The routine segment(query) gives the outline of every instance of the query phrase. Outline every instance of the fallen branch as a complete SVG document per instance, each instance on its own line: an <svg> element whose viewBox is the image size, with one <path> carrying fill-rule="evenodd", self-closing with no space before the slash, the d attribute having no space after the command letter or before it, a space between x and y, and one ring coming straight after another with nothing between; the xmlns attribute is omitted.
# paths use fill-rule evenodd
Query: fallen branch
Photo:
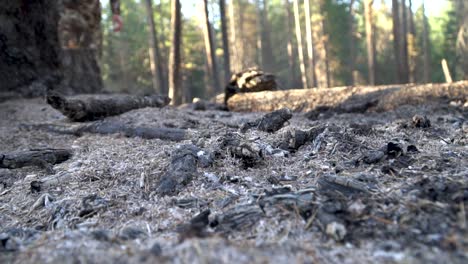
<svg viewBox="0 0 468 264"><path fill-rule="evenodd" d="M143 126L138 126L134 127L119 122L101 121L86 124L63 125L59 124L24 124L20 126L23 128L29 130L37 129L53 133L81 136L85 133L100 134L122 134L128 137L138 137L146 139L157 139L173 141L181 141L186 139L186 130L175 128L166 128Z"/></svg>
<svg viewBox="0 0 468 264"><path fill-rule="evenodd" d="M257 111L269 112L283 108L288 108L295 112L305 112L325 109L340 112L365 112L369 110L382 111L388 111L407 104L415 105L427 103L429 101L446 100L466 100L468 97L468 81L456 82L458 83L446 84L406 85L372 86L360 87L342 87L323 89L300 89L277 91L266 91L251 93L239 93L234 95L228 100L227 104L230 111L246 112Z"/></svg>
<svg viewBox="0 0 468 264"><path fill-rule="evenodd" d="M59 111L73 121L78 121L78 122L98 120L110 116L117 115L136 109L147 107L165 107L171 100L166 96L155 95L151 96L114 95L107 96L104 98L86 97L88 98L67 98L55 93L47 94L47 103Z"/></svg>
<svg viewBox="0 0 468 264"><path fill-rule="evenodd" d="M69 159L72 154L71 150L63 149L39 149L41 150L18 151L19 152L1 153L0 156L0 168L4 168L13 169L20 168L28 166L37 166L43 168L49 169L51 165L60 163L65 161Z"/></svg>

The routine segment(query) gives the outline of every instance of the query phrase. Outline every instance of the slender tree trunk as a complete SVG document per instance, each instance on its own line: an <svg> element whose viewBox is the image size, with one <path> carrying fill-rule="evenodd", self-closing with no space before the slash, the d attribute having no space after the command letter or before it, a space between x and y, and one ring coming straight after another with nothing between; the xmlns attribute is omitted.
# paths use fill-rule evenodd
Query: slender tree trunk
<svg viewBox="0 0 468 264"><path fill-rule="evenodd" d="M401 6L402 10L402 35L401 33L402 39L401 53L402 63L403 80L404 84L409 82L409 78L408 51L408 25L406 0L402 0Z"/></svg>
<svg viewBox="0 0 468 264"><path fill-rule="evenodd" d="M293 48L292 33L293 35L292 25L292 21L293 17L291 12L291 8L289 0L284 0L284 6L286 10L286 20L287 40L287 44L288 64L289 68L288 85L290 89L294 84L295 82L295 54Z"/></svg>
<svg viewBox="0 0 468 264"><path fill-rule="evenodd" d="M231 76L230 57L229 45L227 27L226 15L226 11L225 0L221 0L219 1L220 11L221 27L222 33L223 53L224 63L224 81L225 83L229 82Z"/></svg>
<svg viewBox="0 0 468 264"><path fill-rule="evenodd" d="M162 71L162 75L164 83L164 94L168 94L168 57L169 51L167 46L166 45L166 33L165 29L166 27L164 23L164 14L162 6L163 8L164 1L160 0L158 5L159 21L159 26L158 24L160 30L156 32L158 37L160 50L160 54L161 60L160 60Z"/></svg>
<svg viewBox="0 0 468 264"><path fill-rule="evenodd" d="M416 46L416 32L414 19L413 6L412 0L409 0L408 13L409 11L409 25L408 44L409 74L409 82L411 83L415 83L417 82L416 77L417 59L418 53Z"/></svg>
<svg viewBox="0 0 468 264"><path fill-rule="evenodd" d="M355 17L355 11L353 5L354 7L355 0L350 0L349 9L350 9L349 22L349 29L350 39L349 50L350 52L349 57L348 68L350 73L349 78L349 85L354 86L355 84L355 78L354 74L355 70L355 58L356 58L355 54L356 50L355 29L355 25L354 21Z"/></svg>
<svg viewBox="0 0 468 264"><path fill-rule="evenodd" d="M423 21L423 72L423 79L424 83L428 83L431 81L430 77L431 73L431 69L430 67L431 63L430 52L430 42L428 24L427 18L425 13L425 9L424 0L422 5Z"/></svg>
<svg viewBox="0 0 468 264"><path fill-rule="evenodd" d="M172 37L171 41L172 43L170 50L169 63L169 96L172 100L172 105L178 105L182 103L183 97L183 89L181 81L181 71L180 67L181 61L181 33L182 29L181 24L181 6L179 0L171 0L171 27Z"/></svg>
<svg viewBox="0 0 468 264"><path fill-rule="evenodd" d="M446 82L447 83L452 83L453 81L449 67L447 62L446 59L443 59L441 62L442 67Z"/></svg>
<svg viewBox="0 0 468 264"><path fill-rule="evenodd" d="M269 21L268 4L268 0L262 0L263 4L261 10L261 28L262 50L262 58L263 68L267 71L271 72L274 71L275 61L271 43L271 26Z"/></svg>
<svg viewBox="0 0 468 264"><path fill-rule="evenodd" d="M242 68L240 55L238 51L237 24L235 5L235 0L231 0L229 6L229 21L231 40L230 38L231 43L232 53L232 58L233 65L232 67L234 72L239 72Z"/></svg>
<svg viewBox="0 0 468 264"><path fill-rule="evenodd" d="M312 24L311 19L310 4L310 0L304 0L305 17L306 23L306 39L307 43L308 61L307 59L309 73L308 75L310 79L309 78L309 83L310 83L312 87L317 87L317 83L315 70L314 49L313 41L312 36L312 27L311 29Z"/></svg>
<svg viewBox="0 0 468 264"><path fill-rule="evenodd" d="M468 80L468 4L466 0L458 0L458 12L457 12L459 23L459 28L457 36L457 44L456 48L457 56L457 67L462 79Z"/></svg>
<svg viewBox="0 0 468 264"><path fill-rule="evenodd" d="M400 36L401 36L399 24L400 25L399 7L398 0L392 0L392 10L393 22L394 52L395 61L396 77L396 83L401 83L402 81L403 75L401 66L402 64L401 60L400 45Z"/></svg>
<svg viewBox="0 0 468 264"><path fill-rule="evenodd" d="M325 14L324 10L325 0L319 0L315 9L312 15L312 22L313 26L312 30L314 43L314 62L316 73L317 87L321 88L330 86L330 77L328 51L328 39L325 21Z"/></svg>
<svg viewBox="0 0 468 264"><path fill-rule="evenodd" d="M263 21L262 15L263 17L261 5L261 1L260 0L256 0L255 3L257 14L256 20L257 40L256 44L257 44L256 60L256 64L261 68L264 69L265 65L264 64L263 57L264 59L263 52L263 35L262 37L263 32L262 19Z"/></svg>
<svg viewBox="0 0 468 264"><path fill-rule="evenodd" d="M149 43L150 45L149 51L151 71L152 73L153 88L156 92L161 94L165 89L165 85L163 77L162 61L158 44L157 33L154 21L152 0L145 0L146 7L148 18Z"/></svg>
<svg viewBox="0 0 468 264"><path fill-rule="evenodd" d="M375 48L373 18L373 7L374 0L366 0L364 6L365 4L365 13L366 35L367 50L368 62L368 77L369 77L368 81L370 85L375 85L375 78L376 74L375 67L376 63Z"/></svg>
<svg viewBox="0 0 468 264"><path fill-rule="evenodd" d="M298 0L294 0L294 9L295 27L296 35L298 46L298 51L300 66L302 84L304 89L308 88L307 84L306 71L303 52L302 41L302 37L300 24L299 5Z"/></svg>
<svg viewBox="0 0 468 264"><path fill-rule="evenodd" d="M204 27L203 25L204 33L204 37L207 65L209 70L209 74L212 81L212 87L208 91L208 96L210 97L216 94L215 93L220 91L220 85L218 77L218 71L217 67L215 51L213 37L209 20L208 5L207 0L203 0L203 11Z"/></svg>

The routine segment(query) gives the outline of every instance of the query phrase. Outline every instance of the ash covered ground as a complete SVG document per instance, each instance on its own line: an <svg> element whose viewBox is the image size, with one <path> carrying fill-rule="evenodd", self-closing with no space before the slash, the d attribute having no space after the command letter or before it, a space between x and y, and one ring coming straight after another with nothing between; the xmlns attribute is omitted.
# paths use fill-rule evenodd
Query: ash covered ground
<svg viewBox="0 0 468 264"><path fill-rule="evenodd" d="M392 112L356 114L336 114L329 112L309 114L294 113L278 131L263 132L254 120L261 120L265 113L235 113L219 111L197 111L167 107L162 109L150 108L136 110L106 119L134 126L178 128L186 130L186 139L178 142L156 139L146 139L118 134L103 135L86 133L79 135L59 134L27 127L32 124L49 124L72 125L66 118L39 99L6 101L0 104L0 149L2 154L33 149L55 148L72 150L72 157L50 168L35 166L13 169L0 168L0 263L152 263L156 262L193 263L250 263L254 262L301 263L468 263L467 209L468 201L468 110L455 104L438 104L415 107L403 106Z"/></svg>

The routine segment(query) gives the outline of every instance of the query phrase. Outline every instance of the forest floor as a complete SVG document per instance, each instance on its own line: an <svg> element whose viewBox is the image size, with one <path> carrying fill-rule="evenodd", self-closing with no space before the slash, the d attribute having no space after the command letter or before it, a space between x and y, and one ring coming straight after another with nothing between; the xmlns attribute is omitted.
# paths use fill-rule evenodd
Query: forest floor
<svg viewBox="0 0 468 264"><path fill-rule="evenodd" d="M106 119L132 125L145 125L187 129L187 139L181 142L127 137L117 134L108 135L86 134L80 136L56 134L44 131L25 129L25 124L68 124L67 119L40 99L12 100L0 103L0 149L2 153L29 149L52 148L72 149L73 157L49 170L38 167L0 169L0 263L125 263L129 262L226 263L468 263L468 231L467 222L468 196L468 109L456 104L436 104L419 107L405 106L389 112L357 114L320 114L313 117L297 113L278 131L269 133L253 128L241 132L242 124L260 117L265 113L236 113L217 111L197 111L167 107L139 109ZM165 192L162 179L183 174L184 180ZM48 184L38 188L31 182L43 182L49 178ZM423 120L412 120L415 115L429 118L430 124Z"/></svg>

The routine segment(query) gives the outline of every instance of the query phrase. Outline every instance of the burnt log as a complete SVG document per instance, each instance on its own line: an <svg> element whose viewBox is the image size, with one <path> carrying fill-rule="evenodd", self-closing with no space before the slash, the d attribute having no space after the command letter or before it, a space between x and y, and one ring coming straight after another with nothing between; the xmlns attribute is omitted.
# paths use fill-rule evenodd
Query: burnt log
<svg viewBox="0 0 468 264"><path fill-rule="evenodd" d="M104 97L67 98L56 93L49 93L47 96L47 103L59 111L73 121L81 122L86 121L91 121L101 119L110 116L117 115L136 109L147 107L165 107L170 101L169 97L160 95L146 96L122 95L111 95Z"/></svg>
<svg viewBox="0 0 468 264"><path fill-rule="evenodd" d="M105 121L98 121L93 123L85 124L66 125L58 124L25 124L21 125L22 128L29 130L37 129L53 133L70 135L81 136L86 133L107 135L108 134L122 134L127 137L138 137L146 139L157 139L173 141L180 141L185 140L187 135L186 130L175 128L156 127L144 126L132 126L117 122Z"/></svg>
<svg viewBox="0 0 468 264"><path fill-rule="evenodd" d="M448 102L452 100L459 100L466 101L468 97L468 80L455 83L447 84L432 84L418 85L414 84L404 85L371 86L361 87L340 87L324 89L298 89L279 91L266 91L251 93L238 93L229 98L227 102L227 106L230 111L245 112L259 111L266 112L274 111L283 108L288 108L295 112L302 112L317 111L321 109L327 109L327 111L346 112L387 111L403 105L416 105L425 104L429 102Z"/></svg>
<svg viewBox="0 0 468 264"><path fill-rule="evenodd" d="M72 155L71 150L65 149L33 149L26 151L21 151L6 153L0 153L0 168L4 168L13 169L20 168L28 166L36 166L47 169L50 169L50 166L56 164L61 163L69 159Z"/></svg>
<svg viewBox="0 0 468 264"><path fill-rule="evenodd" d="M260 118L246 123L241 127L241 132L245 132L251 128L256 128L261 131L272 133L277 131L282 128L285 123L292 118L292 113L288 108L277 110L267 114Z"/></svg>

